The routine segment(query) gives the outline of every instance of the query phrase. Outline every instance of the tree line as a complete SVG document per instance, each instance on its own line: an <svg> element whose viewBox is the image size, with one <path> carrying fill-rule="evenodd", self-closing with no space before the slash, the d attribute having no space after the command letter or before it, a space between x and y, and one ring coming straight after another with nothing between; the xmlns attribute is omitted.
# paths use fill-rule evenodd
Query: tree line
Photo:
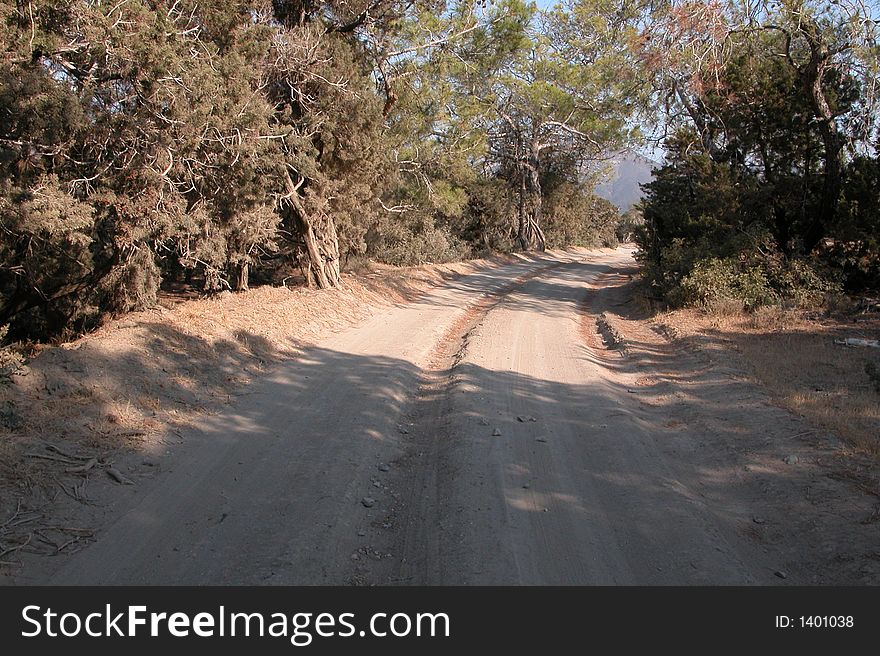
<svg viewBox="0 0 880 656"><path fill-rule="evenodd" d="M187 0L5 0L0 3L0 171L0 326L8 325L8 338L65 337L91 329L105 317L152 305L162 284L187 283L204 291L245 290L252 281L276 282L300 272L305 281L323 288L337 286L347 259L364 255L395 263L449 260L487 251L613 241L617 211L593 195L583 167L627 139L627 80L617 77L634 16L617 23L606 6L607 22L590 26L593 13L565 7L542 11L520 0L231 0L220 4Z"/></svg>
<svg viewBox="0 0 880 656"><path fill-rule="evenodd" d="M324 288L338 286L346 263L365 256L397 264L452 260L486 252L614 243L620 220L617 209L592 193L604 161L623 149L653 144L666 152L643 202L644 222L634 227L647 280L671 302L699 302L719 292L775 299L789 288L875 285L878 277L877 49L872 8L858 0L571 0L543 9L523 0L230 0L221 4L183 0L0 0L0 327L10 339L65 338L90 330L108 316L151 306L163 285L186 284L207 293L294 278Z"/></svg>

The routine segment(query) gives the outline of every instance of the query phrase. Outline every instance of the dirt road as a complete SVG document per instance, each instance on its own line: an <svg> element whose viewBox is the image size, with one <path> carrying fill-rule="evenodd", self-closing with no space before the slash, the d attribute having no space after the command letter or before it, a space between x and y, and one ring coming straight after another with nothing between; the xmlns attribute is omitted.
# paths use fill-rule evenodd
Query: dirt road
<svg viewBox="0 0 880 656"><path fill-rule="evenodd" d="M796 439L807 428L730 373L679 353L673 370L662 359L670 355L654 343L634 344L626 356L607 350L595 336L594 312L628 302L618 294L632 264L630 251L578 253L511 264L458 279L414 303L396 307L306 350L300 359L283 364L163 455L159 474L107 499L106 522L94 544L69 558L43 559L20 583L87 584L783 584L875 582L879 573L864 563L878 527L858 523L872 507L845 483L829 478L819 455L834 447ZM799 453L797 466L783 460Z"/></svg>

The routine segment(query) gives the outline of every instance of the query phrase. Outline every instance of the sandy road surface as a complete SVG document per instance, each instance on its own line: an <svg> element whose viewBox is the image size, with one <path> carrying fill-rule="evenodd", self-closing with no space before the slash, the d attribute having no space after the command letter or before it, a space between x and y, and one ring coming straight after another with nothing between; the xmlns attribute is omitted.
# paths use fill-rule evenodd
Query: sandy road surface
<svg viewBox="0 0 880 656"><path fill-rule="evenodd" d="M439 434L431 459L440 464L431 486L410 495L419 509L412 517L436 517L438 522L409 521L411 540L404 547L403 578L421 583L468 584L726 584L773 583L773 570L746 541L737 538L688 485L687 476L663 448L651 425L636 414L629 391L615 381L585 341L586 323L578 310L586 294L585 284L624 260L611 258L563 265L523 284L474 322L465 339L451 380L446 383L434 422Z"/></svg>
<svg viewBox="0 0 880 656"><path fill-rule="evenodd" d="M622 371L615 371L590 342L584 304L609 274L631 265L629 251L571 254L505 266L463 277L411 304L393 308L308 350L298 360L281 365L223 412L209 417L166 456L161 474L116 498L95 544L74 555L31 568L22 583L79 584L761 584L829 582L812 567L823 555L798 549L795 535L764 540L741 528L753 522L783 524L794 505L780 506L759 479L747 481L729 471L740 464L712 442L712 430L668 432L669 411L643 402ZM748 416L792 432L798 422L766 404L758 404ZM728 404L704 409L710 415L740 421ZM812 474L805 470L786 487L797 491Z"/></svg>

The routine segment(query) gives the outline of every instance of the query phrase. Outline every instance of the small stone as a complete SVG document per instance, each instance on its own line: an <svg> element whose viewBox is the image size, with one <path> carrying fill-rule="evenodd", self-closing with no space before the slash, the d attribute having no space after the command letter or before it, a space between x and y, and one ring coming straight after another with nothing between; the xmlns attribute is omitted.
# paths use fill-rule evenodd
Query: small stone
<svg viewBox="0 0 880 656"><path fill-rule="evenodd" d="M484 417L480 417L478 421L480 425L486 426L490 425L490 422L486 419Z"/></svg>
<svg viewBox="0 0 880 656"><path fill-rule="evenodd" d="M530 487L531 487L529 483L527 483L522 486L524 490L525 489L530 489Z"/></svg>
<svg viewBox="0 0 880 656"><path fill-rule="evenodd" d="M788 455L784 460L785 463L789 465L795 465L799 463L799 457L796 455Z"/></svg>
<svg viewBox="0 0 880 656"><path fill-rule="evenodd" d="M381 488L382 486L381 482L377 480L373 480L375 481L372 481L373 486L377 488Z"/></svg>
<svg viewBox="0 0 880 656"><path fill-rule="evenodd" d="M374 506L376 502L375 498L369 497L364 497L361 501L362 505L365 507L369 508Z"/></svg>
<svg viewBox="0 0 880 656"><path fill-rule="evenodd" d="M787 577L786 573L780 570L774 571L774 575L781 579L786 579Z"/></svg>
<svg viewBox="0 0 880 656"><path fill-rule="evenodd" d="M44 388L48 394L62 397L69 396L72 391L71 385L61 380L55 380L53 381L47 382Z"/></svg>
<svg viewBox="0 0 880 656"><path fill-rule="evenodd" d="M124 485L134 485L134 482L129 479L116 469L111 467L105 470L109 477L119 484Z"/></svg>
<svg viewBox="0 0 880 656"><path fill-rule="evenodd" d="M528 420L527 417L523 416L517 416L516 418L518 422L524 423Z"/></svg>
<svg viewBox="0 0 880 656"><path fill-rule="evenodd" d="M753 517L752 520L755 524L762 525L766 523L766 520L760 517Z"/></svg>
<svg viewBox="0 0 880 656"><path fill-rule="evenodd" d="M536 438L536 441L539 442L545 443L549 441L548 440L546 437L541 436Z"/></svg>
<svg viewBox="0 0 880 656"><path fill-rule="evenodd" d="M497 428L495 428L492 433L493 436L501 436L502 434L501 430Z"/></svg>
<svg viewBox="0 0 880 656"><path fill-rule="evenodd" d="M378 466L378 470L382 472L386 472L390 471L391 468L389 464L385 463L380 463Z"/></svg>
<svg viewBox="0 0 880 656"><path fill-rule="evenodd" d="M409 430L403 427L399 427L398 430L401 434L409 434Z"/></svg>
<svg viewBox="0 0 880 656"><path fill-rule="evenodd" d="M352 554L351 554L350 558L352 561L356 561L360 559L360 558L359 554L355 553L354 553Z"/></svg>
<svg viewBox="0 0 880 656"><path fill-rule="evenodd" d="M366 532L364 530L360 530L356 533L358 537L362 537L366 536Z"/></svg>

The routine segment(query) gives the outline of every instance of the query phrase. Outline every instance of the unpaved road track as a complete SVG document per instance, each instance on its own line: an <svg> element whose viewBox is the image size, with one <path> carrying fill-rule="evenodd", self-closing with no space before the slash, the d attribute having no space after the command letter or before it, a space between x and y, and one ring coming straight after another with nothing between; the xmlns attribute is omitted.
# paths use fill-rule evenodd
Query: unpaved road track
<svg viewBox="0 0 880 656"><path fill-rule="evenodd" d="M304 352L300 359L280 365L224 411L209 417L164 457L161 474L116 498L95 544L68 558L48 559L28 569L18 582L61 584L751 584L829 582L809 575L809 554L798 556L797 536L765 543L740 529L757 514L782 521L793 506L779 508L752 483L743 484L716 448L697 449L713 436L689 431L672 436L662 427L669 413L643 404L590 340L585 304L606 275L632 265L629 252L573 253L511 264L458 279L411 304L391 309ZM764 405L757 411L778 422L781 411ZM727 411L721 405L706 410L716 416Z"/></svg>

